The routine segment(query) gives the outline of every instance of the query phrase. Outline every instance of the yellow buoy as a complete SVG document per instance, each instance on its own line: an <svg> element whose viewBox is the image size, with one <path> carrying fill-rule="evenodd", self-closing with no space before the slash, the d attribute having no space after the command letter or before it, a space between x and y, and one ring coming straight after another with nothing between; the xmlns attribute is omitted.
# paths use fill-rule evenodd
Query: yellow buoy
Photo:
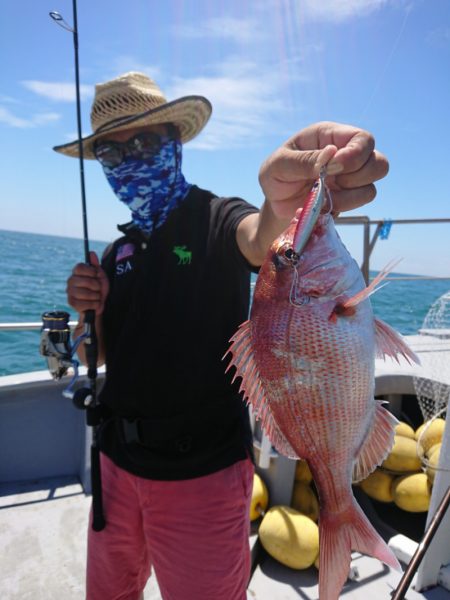
<svg viewBox="0 0 450 600"><path fill-rule="evenodd" d="M423 430L427 424L429 422L424 422L416 429L415 434L415 439L418 440Z"/></svg>
<svg viewBox="0 0 450 600"><path fill-rule="evenodd" d="M426 454L427 454L428 459L437 449L440 449L442 445L442 442L438 442L440 443L435 444L429 448L429 449Z"/></svg>
<svg viewBox="0 0 450 600"><path fill-rule="evenodd" d="M391 489L394 476L378 468L365 479L361 483L361 487L368 496L378 501L388 503L394 500Z"/></svg>
<svg viewBox="0 0 450 600"><path fill-rule="evenodd" d="M397 478L393 483L392 490L395 504L400 508L408 512L424 512L428 511L431 495L431 486L426 473L417 473Z"/></svg>
<svg viewBox="0 0 450 600"><path fill-rule="evenodd" d="M427 425L419 437L418 441L422 448L425 454L434 444L441 443L445 427L445 420L441 418L437 418L426 424Z"/></svg>
<svg viewBox="0 0 450 600"><path fill-rule="evenodd" d="M262 545L271 556L283 564L294 569L306 569L313 564L319 553L319 528L311 519L287 506L275 506L270 509L263 518L259 530L259 537Z"/></svg>
<svg viewBox="0 0 450 600"><path fill-rule="evenodd" d="M250 520L253 521L259 518L263 513L266 509L268 505L269 497L267 488L264 482L259 475L254 473L252 495L250 506Z"/></svg>
<svg viewBox="0 0 450 600"><path fill-rule="evenodd" d="M316 522L318 521L320 509L319 507L319 503L314 492L308 484L301 481L295 481L293 491L291 504L293 508Z"/></svg>
<svg viewBox="0 0 450 600"><path fill-rule="evenodd" d="M399 435L413 439L415 439L415 432L413 428L411 426L404 422L399 422L395 429L395 435Z"/></svg>
<svg viewBox="0 0 450 600"><path fill-rule="evenodd" d="M313 478L307 462L305 460L301 459L296 462L295 479L297 481L301 481L306 483L310 483Z"/></svg>
<svg viewBox="0 0 450 600"><path fill-rule="evenodd" d="M421 466L421 462L417 454L417 448L415 440L399 435L395 435L393 448L388 456L382 464L382 467L390 471L403 473L404 472L412 472L420 470Z"/></svg>
<svg viewBox="0 0 450 600"><path fill-rule="evenodd" d="M437 468L439 463L440 455L441 444L439 444L434 446L435 450L429 453L426 469L426 474L431 484L433 484L436 473Z"/></svg>

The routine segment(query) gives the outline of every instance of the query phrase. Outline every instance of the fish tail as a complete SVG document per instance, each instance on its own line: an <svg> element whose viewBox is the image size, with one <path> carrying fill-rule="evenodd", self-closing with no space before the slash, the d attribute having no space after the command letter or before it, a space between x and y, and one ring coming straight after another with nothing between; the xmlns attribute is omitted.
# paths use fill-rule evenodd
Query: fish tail
<svg viewBox="0 0 450 600"><path fill-rule="evenodd" d="M401 570L401 566L392 552L370 523L364 513L354 501L352 505L346 513L344 520L334 513L322 511L319 522L320 552L319 585L319 594L320 600L338 600L341 590L347 579L349 573L351 560L351 551L357 551L376 558L396 570Z"/></svg>

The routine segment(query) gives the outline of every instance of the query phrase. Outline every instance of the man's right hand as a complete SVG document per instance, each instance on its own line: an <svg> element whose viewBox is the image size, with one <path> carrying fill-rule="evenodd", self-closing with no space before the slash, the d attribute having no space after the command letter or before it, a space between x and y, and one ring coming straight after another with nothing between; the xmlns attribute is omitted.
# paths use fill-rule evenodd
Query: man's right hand
<svg viewBox="0 0 450 600"><path fill-rule="evenodd" d="M105 302L109 292L109 281L105 271L101 268L98 257L95 252L90 252L90 258L91 264L80 263L75 266L67 282L67 286L66 290L69 305L81 314L87 310L94 310L97 316L101 315L104 309Z"/></svg>

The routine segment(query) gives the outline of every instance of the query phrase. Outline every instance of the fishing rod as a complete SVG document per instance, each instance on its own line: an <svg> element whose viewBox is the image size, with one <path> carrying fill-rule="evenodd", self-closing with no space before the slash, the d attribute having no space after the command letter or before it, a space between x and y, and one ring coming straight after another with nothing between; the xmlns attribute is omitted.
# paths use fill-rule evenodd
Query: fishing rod
<svg viewBox="0 0 450 600"><path fill-rule="evenodd" d="M43 322L41 344L41 353L47 357L50 371L55 379L61 378L67 371L69 367L73 367L74 375L68 387L64 390L63 395L72 399L76 407L86 410L86 422L92 429L91 458L91 474L93 517L92 527L96 531L101 531L106 525L103 513L99 446L98 441L98 431L102 418L102 410L97 398L97 372L98 344L95 325L95 310L87 310L84 314L84 333L71 345L70 341L69 314L63 311L47 312L42 315ZM59 12L53 10L48 14L60 26L73 34L75 62L75 77L79 162L82 208L85 263L91 266L88 234L82 135L78 45L77 2L73 0L73 28L66 22ZM84 342L89 386L73 390L74 385L78 377L78 362L74 358L76 350L82 341Z"/></svg>
<svg viewBox="0 0 450 600"><path fill-rule="evenodd" d="M450 485L441 500L433 517L425 533L403 575L399 582L397 588L391 593L391 600L403 600L407 592L415 574L419 567L425 555L431 544L431 542L438 529L440 524L450 505Z"/></svg>

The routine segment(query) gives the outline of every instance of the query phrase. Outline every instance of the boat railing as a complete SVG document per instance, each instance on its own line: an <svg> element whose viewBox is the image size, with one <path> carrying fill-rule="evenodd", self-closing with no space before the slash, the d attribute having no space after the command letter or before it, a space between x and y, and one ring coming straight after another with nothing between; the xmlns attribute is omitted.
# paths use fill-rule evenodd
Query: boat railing
<svg viewBox="0 0 450 600"><path fill-rule="evenodd" d="M392 219L372 220L366 216L341 216L336 219L336 225L363 225L363 258L361 268L366 283L368 283L370 278L370 257L377 242L384 229L388 236L391 225L416 224L437 224L450 223L450 218L412 219ZM402 276L388 277L385 280L428 280L445 279L450 280L450 276L446 277L433 277L411 276L406 277ZM375 230L371 237L371 227L376 225Z"/></svg>
<svg viewBox="0 0 450 600"><path fill-rule="evenodd" d="M0 323L0 331L39 331L42 327L42 322L7 322L3 323ZM69 321L69 326L72 330L77 326L77 322L73 321Z"/></svg>

